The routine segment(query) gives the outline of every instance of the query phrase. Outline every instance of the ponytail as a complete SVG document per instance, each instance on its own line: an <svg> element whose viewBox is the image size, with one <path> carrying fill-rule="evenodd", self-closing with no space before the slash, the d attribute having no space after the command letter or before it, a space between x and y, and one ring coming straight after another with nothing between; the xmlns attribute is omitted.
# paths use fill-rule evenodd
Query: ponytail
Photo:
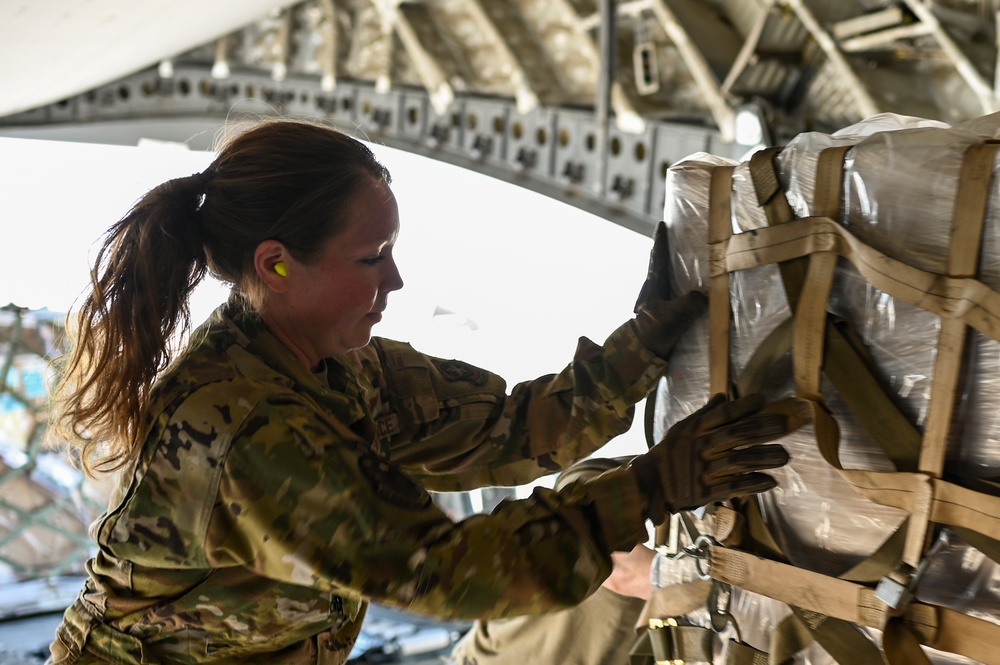
<svg viewBox="0 0 1000 665"><path fill-rule="evenodd" d="M169 181L148 192L106 235L91 272L91 286L74 317L68 317L67 326L73 348L58 362L59 377L54 389L51 431L69 444L75 460L89 474L120 469L138 456L150 390L157 375L170 363L176 334L186 334L190 328L189 294L206 274L206 257L199 226L200 209L211 177L210 172Z"/></svg>

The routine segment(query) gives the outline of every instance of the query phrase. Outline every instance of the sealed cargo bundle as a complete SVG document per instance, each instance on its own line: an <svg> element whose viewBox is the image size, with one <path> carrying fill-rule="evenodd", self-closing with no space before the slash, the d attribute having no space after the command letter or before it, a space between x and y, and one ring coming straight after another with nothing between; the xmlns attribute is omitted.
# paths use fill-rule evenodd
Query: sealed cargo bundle
<svg viewBox="0 0 1000 665"><path fill-rule="evenodd" d="M696 288L710 293L709 313L676 349L656 400L656 436L704 404L711 394L762 392L805 426L782 441L792 460L776 474L776 490L672 523L686 535L659 558L653 577L668 610L653 610L648 634L657 659L714 662L840 664L1000 661L1000 325L1000 185L993 176L1000 150L1000 113L958 126L882 114L831 135L806 132L784 147L759 151L742 163L704 154L692 155L668 170L665 217L672 251L672 286L678 294ZM724 640L704 636L712 627Z"/></svg>

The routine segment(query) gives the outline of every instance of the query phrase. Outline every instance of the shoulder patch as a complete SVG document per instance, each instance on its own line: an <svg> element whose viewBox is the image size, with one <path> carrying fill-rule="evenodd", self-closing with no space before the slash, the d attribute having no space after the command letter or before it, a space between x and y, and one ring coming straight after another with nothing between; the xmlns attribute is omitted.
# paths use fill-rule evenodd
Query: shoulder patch
<svg viewBox="0 0 1000 665"><path fill-rule="evenodd" d="M444 379L451 382L456 382L463 381L479 387L485 386L488 381L488 376L486 371L458 360L444 360L433 358L432 362Z"/></svg>
<svg viewBox="0 0 1000 665"><path fill-rule="evenodd" d="M376 494L385 500L408 509L419 509L427 507L432 501L428 493L397 469L373 455L363 454L358 461L360 470L367 480Z"/></svg>

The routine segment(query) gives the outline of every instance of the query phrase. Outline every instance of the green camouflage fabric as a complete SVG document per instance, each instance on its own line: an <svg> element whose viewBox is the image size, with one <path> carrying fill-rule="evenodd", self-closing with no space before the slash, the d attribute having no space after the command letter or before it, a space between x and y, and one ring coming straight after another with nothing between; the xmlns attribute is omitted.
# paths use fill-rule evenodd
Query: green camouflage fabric
<svg viewBox="0 0 1000 665"><path fill-rule="evenodd" d="M582 337L573 361L560 373L516 385L508 394L502 378L464 363L421 355L407 344L376 338L365 348L326 361L319 374L304 368L255 316L224 305L193 336L191 347L155 386L143 451L133 468L121 473L107 512L90 527L100 550L88 564L89 579L58 629L49 663L344 663L357 636L368 600L423 614L467 619L543 613L576 604L595 590L611 571L610 554L645 540L644 501L630 471L617 469L557 492L541 488L526 500L502 502L493 512L454 523L430 499L428 492L525 483L587 456L630 425L634 405L654 386L666 364L639 344L630 322L620 327L601 347Z"/></svg>

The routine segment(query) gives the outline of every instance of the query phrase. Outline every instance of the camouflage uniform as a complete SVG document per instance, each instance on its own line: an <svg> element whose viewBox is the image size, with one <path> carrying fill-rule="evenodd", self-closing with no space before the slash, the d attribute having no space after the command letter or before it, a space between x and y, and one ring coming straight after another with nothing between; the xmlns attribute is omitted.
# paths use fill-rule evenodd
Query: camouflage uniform
<svg viewBox="0 0 1000 665"><path fill-rule="evenodd" d="M645 540L643 499L629 471L616 470L558 492L538 488L530 499L503 503L490 515L478 515L456 524L432 503L426 490L453 491L492 485L518 485L582 459L628 427L634 408L656 382L665 365L638 342L631 322L614 331L602 348L582 338L573 363L560 373L516 385L508 396L502 378L466 364L419 354L407 344L376 338L366 347L324 362L319 374L305 369L256 317L226 305L195 333L191 348L154 388L144 447L135 466L122 473L107 512L90 527L100 551L88 563L89 579L58 629L50 663L343 663L357 637L368 599L420 613L452 618L489 618L550 611L580 602L610 573L610 554Z"/></svg>

